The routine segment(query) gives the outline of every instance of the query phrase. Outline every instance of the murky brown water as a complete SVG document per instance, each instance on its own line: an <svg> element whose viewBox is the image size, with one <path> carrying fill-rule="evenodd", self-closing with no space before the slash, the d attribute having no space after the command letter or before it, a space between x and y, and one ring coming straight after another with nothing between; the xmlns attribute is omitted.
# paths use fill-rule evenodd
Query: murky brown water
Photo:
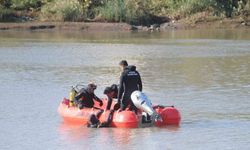
<svg viewBox="0 0 250 150"><path fill-rule="evenodd" d="M194 149L224 149L228 150L235 149L248 149L250 145L250 100L250 31L244 30L215 30L199 31L186 30L182 31L171 31L164 33L65 33L43 32L0 32L0 115L0 149L138 149L169 149L173 150ZM56 111L58 105L62 97L67 95L70 86L80 82L94 81L98 84L97 95L102 96L102 92L105 86L118 82L119 73L118 62L122 59L127 59L130 64L135 64L142 76L145 93L150 97L153 102L168 105L173 105L180 110L182 117L181 127L125 129L89 129L83 126L73 126L62 123L61 119Z"/></svg>

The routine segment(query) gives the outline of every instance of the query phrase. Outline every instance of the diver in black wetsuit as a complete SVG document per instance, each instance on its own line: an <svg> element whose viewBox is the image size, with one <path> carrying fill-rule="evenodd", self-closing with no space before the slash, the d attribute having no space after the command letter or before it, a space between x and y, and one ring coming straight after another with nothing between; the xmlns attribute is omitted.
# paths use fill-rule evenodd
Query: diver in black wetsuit
<svg viewBox="0 0 250 150"><path fill-rule="evenodd" d="M101 123L99 120L99 119L101 115L104 111L102 110L99 111L95 114L91 114L88 121L87 126L88 127L92 128L109 127L111 123L113 116L114 110L118 110L120 108L115 105L113 110L112 108L111 110L111 106L112 104L113 98L117 98L118 92L118 88L116 84L111 85L110 87L106 87L104 91L104 94L106 94L108 99L108 101L107 105L105 109L110 111L108 115L108 116L105 121Z"/></svg>
<svg viewBox="0 0 250 150"><path fill-rule="evenodd" d="M131 93L137 90L142 91L142 83L140 75L138 71L136 71L136 66L128 66L127 62L128 61L124 60L119 63L119 64L121 68L123 71L120 77L120 80L118 94L118 103L120 103L121 110L125 110L130 104L130 106L129 110L137 111L137 109L133 103L131 99Z"/></svg>
<svg viewBox="0 0 250 150"><path fill-rule="evenodd" d="M95 84L91 83L90 83L86 89L84 88L81 89L75 97L74 99L74 103L81 109L85 107L90 108L92 108L94 105L94 101L92 100L95 100L99 102L100 106L104 105L103 104L102 100L99 98L94 94L94 90L95 90L97 86Z"/></svg>
<svg viewBox="0 0 250 150"><path fill-rule="evenodd" d="M107 95L108 101L106 108L106 110L110 110L112 103L113 99L118 97L118 86L115 84L111 85L110 87L106 87L104 91L104 94ZM119 109L119 105L118 108L116 104L114 107L115 110Z"/></svg>
<svg viewBox="0 0 250 150"><path fill-rule="evenodd" d="M111 122L113 118L113 116L114 110L110 110L110 112L108 116L104 122L100 122L99 119L101 115L101 114L105 111L101 110L99 111L95 114L91 114L87 123L87 127L92 128L99 128L106 127L110 127Z"/></svg>

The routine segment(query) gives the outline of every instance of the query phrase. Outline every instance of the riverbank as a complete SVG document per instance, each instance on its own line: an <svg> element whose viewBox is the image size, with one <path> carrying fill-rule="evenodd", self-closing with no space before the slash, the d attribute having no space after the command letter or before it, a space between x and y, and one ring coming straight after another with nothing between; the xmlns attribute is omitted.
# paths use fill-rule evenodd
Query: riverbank
<svg viewBox="0 0 250 150"><path fill-rule="evenodd" d="M250 0L235 0L231 1L209 0L169 0L165 1L153 0L146 1L136 0L127 1L121 0L98 1L88 0L73 0L69 1L65 0L51 0L47 1L35 0L27 1L23 0L17 1L4 1L6 0L0 2L0 22L13 22L11 23L0 23L0 30L56 30L97 31L165 31L175 29L226 28L232 29L237 28L249 28L250 24Z"/></svg>
<svg viewBox="0 0 250 150"><path fill-rule="evenodd" d="M72 30L77 31L129 31L131 27L131 26L125 23L95 23L77 22L27 22L23 23L0 23L0 30L28 30L32 31L37 30L51 30L68 31Z"/></svg>
<svg viewBox="0 0 250 150"><path fill-rule="evenodd" d="M228 29L250 29L250 21L244 21L240 18L228 19L209 19L211 20L204 18L196 19L196 21L192 22L188 20L188 18L184 20L174 21L172 21L160 24L154 24L150 26L138 26L130 25L126 23L115 23L93 22L34 22L12 23L0 23L0 30L28 30L33 31L37 30L41 31L43 30L66 31L97 31L95 32L104 31L158 31L162 31L162 32L170 30L189 29L221 29L219 28Z"/></svg>

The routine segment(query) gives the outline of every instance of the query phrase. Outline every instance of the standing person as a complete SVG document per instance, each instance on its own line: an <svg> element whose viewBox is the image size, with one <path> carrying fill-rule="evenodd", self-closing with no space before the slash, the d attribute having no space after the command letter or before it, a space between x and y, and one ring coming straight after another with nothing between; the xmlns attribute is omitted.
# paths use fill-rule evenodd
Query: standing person
<svg viewBox="0 0 250 150"><path fill-rule="evenodd" d="M128 64L126 60L122 60L119 64L120 67L122 71L120 78L118 94L118 103L120 103L120 109L123 110L125 110L130 105L129 110L137 111L137 109L133 103L131 99L131 93L137 90L142 91L142 83L140 75L138 71L136 71L136 66L128 66Z"/></svg>
<svg viewBox="0 0 250 150"><path fill-rule="evenodd" d="M91 83L89 84L88 84L87 88L82 88L76 96L75 95L74 101L80 109L85 108L83 107L92 108L94 105L94 100L98 101L101 107L103 104L103 103L101 99L97 97L94 93L94 90L98 87L95 84Z"/></svg>

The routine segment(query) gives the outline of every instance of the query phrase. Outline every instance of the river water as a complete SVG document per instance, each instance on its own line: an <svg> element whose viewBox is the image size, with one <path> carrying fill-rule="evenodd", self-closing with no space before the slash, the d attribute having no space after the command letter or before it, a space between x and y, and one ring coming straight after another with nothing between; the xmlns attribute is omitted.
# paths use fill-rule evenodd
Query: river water
<svg viewBox="0 0 250 150"><path fill-rule="evenodd" d="M245 150L250 149L250 30L180 30L161 33L123 33L111 32L107 33L89 32L41 32L1 31L0 38L0 149L21 149L25 150L30 149L34 150L53 149L64 150L72 149L76 150L83 149L138 149L191 150L195 149L202 150L220 149L227 150ZM104 87L118 82L119 74L118 62L123 59L127 59L128 63L136 65L142 76L144 91L155 104L173 105L180 111L182 118L181 125L178 127L123 129L112 128L90 129L83 126L74 126L63 123L57 112L58 105L63 97L67 97L71 86L81 82L87 83L91 81L95 82L98 86L96 93L99 97L103 97L103 91Z"/></svg>

